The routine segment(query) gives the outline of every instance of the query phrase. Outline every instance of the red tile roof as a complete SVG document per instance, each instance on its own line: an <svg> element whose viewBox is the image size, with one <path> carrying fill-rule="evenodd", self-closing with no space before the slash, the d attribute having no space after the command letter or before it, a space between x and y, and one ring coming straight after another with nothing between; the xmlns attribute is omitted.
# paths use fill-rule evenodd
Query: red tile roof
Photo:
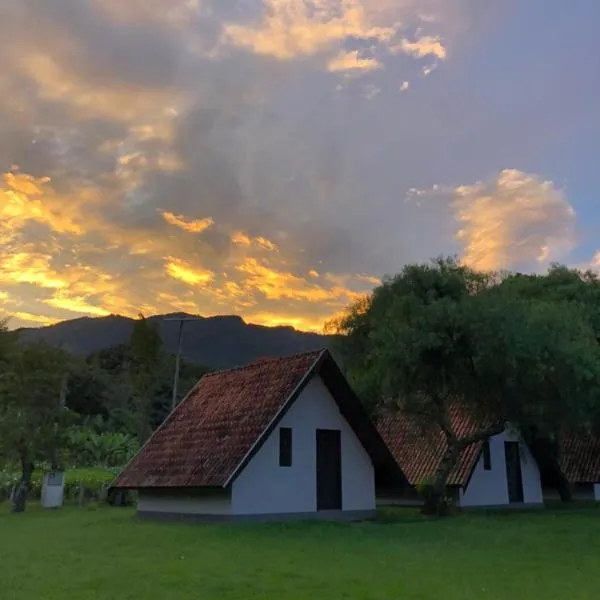
<svg viewBox="0 0 600 600"><path fill-rule="evenodd" d="M445 438L441 430L427 432L415 418L399 413L381 416L377 423L378 430L411 485L417 485L434 476L447 448ZM479 441L469 446L462 452L459 460L448 480L449 486L466 486L479 457L483 443ZM463 411L455 406L451 411L450 417L452 426L459 438L470 435L481 429L482 424L470 417Z"/></svg>
<svg viewBox="0 0 600 600"><path fill-rule="evenodd" d="M600 438L588 436L565 436L560 439L559 446L559 464L564 475L570 483L600 483Z"/></svg>
<svg viewBox="0 0 600 600"><path fill-rule="evenodd" d="M187 397L178 406L114 482L113 487L122 488L223 486L298 386L324 353L320 350L283 358L261 359L243 367L205 375Z"/></svg>

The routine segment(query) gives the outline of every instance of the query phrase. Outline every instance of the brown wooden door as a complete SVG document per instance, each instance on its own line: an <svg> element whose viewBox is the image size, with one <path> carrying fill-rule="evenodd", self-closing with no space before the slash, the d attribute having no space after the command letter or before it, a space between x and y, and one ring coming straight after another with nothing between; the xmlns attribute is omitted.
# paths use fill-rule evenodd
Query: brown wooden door
<svg viewBox="0 0 600 600"><path fill-rule="evenodd" d="M335 430L316 429L316 473L317 495L317 510L342 510L342 484L341 461L341 431Z"/></svg>
<svg viewBox="0 0 600 600"><path fill-rule="evenodd" d="M509 503L524 503L524 498L521 466L519 442L505 442L505 450L506 468Z"/></svg>

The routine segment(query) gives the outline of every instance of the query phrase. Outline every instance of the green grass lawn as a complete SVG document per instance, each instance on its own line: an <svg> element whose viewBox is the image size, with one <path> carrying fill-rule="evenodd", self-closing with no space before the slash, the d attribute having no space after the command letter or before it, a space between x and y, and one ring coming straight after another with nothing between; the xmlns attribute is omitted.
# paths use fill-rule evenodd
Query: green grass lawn
<svg viewBox="0 0 600 600"><path fill-rule="evenodd" d="M285 600L289 599L456 600L595 600L600 597L600 509L519 514L469 515L438 521L425 520L412 513L404 513L394 521L365 524L209 525L140 522L132 518L133 510L120 508L68 508L47 512L33 506L24 515L9 514L7 504L0 507L0 599L5 600L63 600L67 599L170 600L186 599Z"/></svg>

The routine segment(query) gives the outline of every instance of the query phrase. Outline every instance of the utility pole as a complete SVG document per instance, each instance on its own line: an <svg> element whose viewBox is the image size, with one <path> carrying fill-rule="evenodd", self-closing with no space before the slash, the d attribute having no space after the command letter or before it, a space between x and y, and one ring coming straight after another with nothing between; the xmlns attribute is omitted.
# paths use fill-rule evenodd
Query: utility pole
<svg viewBox="0 0 600 600"><path fill-rule="evenodd" d="M183 336L183 327L185 322L202 320L202 317L182 317L180 318L174 317L163 319L166 321L179 323L178 336L178 342L175 366L172 394L172 412L177 407L177 396L181 356Z"/></svg>

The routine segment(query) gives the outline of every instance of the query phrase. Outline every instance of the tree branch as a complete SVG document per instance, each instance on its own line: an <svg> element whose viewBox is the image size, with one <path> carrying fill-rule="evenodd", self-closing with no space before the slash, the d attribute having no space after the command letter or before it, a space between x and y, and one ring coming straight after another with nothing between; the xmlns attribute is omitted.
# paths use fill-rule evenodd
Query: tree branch
<svg viewBox="0 0 600 600"><path fill-rule="evenodd" d="M460 439L458 441L461 448L462 449L467 447L474 443L485 440L501 433L505 430L505 424L496 424L486 429L482 430Z"/></svg>

